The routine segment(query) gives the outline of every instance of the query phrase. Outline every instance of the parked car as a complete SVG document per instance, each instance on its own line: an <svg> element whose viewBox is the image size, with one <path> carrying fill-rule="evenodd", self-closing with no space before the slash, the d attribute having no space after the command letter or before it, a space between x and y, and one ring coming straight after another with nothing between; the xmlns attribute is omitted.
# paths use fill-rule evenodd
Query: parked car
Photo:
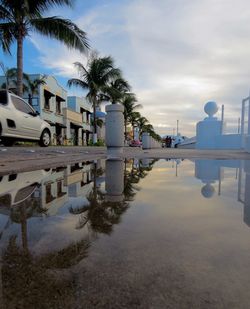
<svg viewBox="0 0 250 309"><path fill-rule="evenodd" d="M142 143L138 140L132 140L129 145L131 147L141 147Z"/></svg>
<svg viewBox="0 0 250 309"><path fill-rule="evenodd" d="M16 140L20 140L39 141L40 146L45 147L49 146L51 141L51 128L48 122L42 120L37 112L24 100L18 96L14 94L9 91L4 90L0 90L0 139L2 144L6 146L12 146Z"/></svg>

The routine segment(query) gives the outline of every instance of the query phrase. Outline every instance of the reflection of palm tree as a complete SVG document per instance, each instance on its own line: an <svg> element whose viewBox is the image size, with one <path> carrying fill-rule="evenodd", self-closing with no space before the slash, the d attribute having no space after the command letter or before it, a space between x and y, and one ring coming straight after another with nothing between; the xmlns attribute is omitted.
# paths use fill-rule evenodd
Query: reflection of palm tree
<svg viewBox="0 0 250 309"><path fill-rule="evenodd" d="M3 299L5 304L5 308L14 308L27 309L36 307L37 308L58 308L58 305L68 308L73 306L74 300L74 286L68 277L67 279L60 277L59 280L57 273L48 272L47 270L53 267L55 259L50 254L50 258L38 259L34 258L28 251L19 248L16 243L16 237L11 237L8 245L2 256L2 281ZM63 265L66 265L67 260L67 256L63 256L66 260ZM67 293L62 293L62 291L67 291Z"/></svg>
<svg viewBox="0 0 250 309"><path fill-rule="evenodd" d="M11 217L12 222L19 223L21 224L21 228L22 242L23 250L28 251L28 247L27 228L27 219L31 217L36 213L37 214L45 213L46 211L42 208L41 207L40 201L34 198L28 198L17 206L13 207L11 210L10 219Z"/></svg>
<svg viewBox="0 0 250 309"><path fill-rule="evenodd" d="M76 243L71 244L67 247L61 250L53 252L41 257L35 257L29 252L27 232L27 217L25 211L25 207L22 207L18 210L19 216L15 216L22 226L22 249L16 243L17 236L13 236L9 239L9 243L2 256L2 276L3 298L7 308L34 308L34 304L40 308L58 308L58 305L68 308L74 307L74 297L75 291L74 286L70 277L64 278L62 272L58 278L59 273L51 270L59 269L68 269L78 263L87 256L90 243L89 239L83 239ZM61 292L67 290L66 294Z"/></svg>

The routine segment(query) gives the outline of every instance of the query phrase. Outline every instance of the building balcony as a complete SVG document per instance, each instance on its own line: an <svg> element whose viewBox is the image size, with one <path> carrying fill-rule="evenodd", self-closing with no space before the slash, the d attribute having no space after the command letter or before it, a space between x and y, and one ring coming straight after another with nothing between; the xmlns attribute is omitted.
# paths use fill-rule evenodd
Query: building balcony
<svg viewBox="0 0 250 309"><path fill-rule="evenodd" d="M80 125L82 125L82 116L81 114L66 108L63 109L63 114L65 119L70 121L71 122L76 123Z"/></svg>

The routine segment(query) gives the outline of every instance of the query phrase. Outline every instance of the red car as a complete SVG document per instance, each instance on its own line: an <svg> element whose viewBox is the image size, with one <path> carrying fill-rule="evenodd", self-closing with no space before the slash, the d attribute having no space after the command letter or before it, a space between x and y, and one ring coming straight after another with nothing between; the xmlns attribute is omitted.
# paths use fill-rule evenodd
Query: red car
<svg viewBox="0 0 250 309"><path fill-rule="evenodd" d="M132 140L129 145L131 147L141 147L142 143L141 141L137 140Z"/></svg>

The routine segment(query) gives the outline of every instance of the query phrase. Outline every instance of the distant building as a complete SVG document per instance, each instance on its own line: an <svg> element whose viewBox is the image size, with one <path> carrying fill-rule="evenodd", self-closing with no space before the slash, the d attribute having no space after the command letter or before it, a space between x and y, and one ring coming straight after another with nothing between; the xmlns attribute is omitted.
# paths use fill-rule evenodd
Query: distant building
<svg viewBox="0 0 250 309"><path fill-rule="evenodd" d="M91 115L92 108L90 103L88 103L86 99L81 97L73 96L69 96L67 99L67 110L64 111L65 120L65 124L67 128L66 133L66 137L68 140L72 140L72 144L77 145L88 145L89 141L92 136Z"/></svg>
<svg viewBox="0 0 250 309"><path fill-rule="evenodd" d="M99 124L98 122L96 123L100 125L97 125L97 139L99 140L103 140L104 142L105 138L105 121L106 113L101 111L97 106L96 113L96 117L97 121L99 118L100 122Z"/></svg>

